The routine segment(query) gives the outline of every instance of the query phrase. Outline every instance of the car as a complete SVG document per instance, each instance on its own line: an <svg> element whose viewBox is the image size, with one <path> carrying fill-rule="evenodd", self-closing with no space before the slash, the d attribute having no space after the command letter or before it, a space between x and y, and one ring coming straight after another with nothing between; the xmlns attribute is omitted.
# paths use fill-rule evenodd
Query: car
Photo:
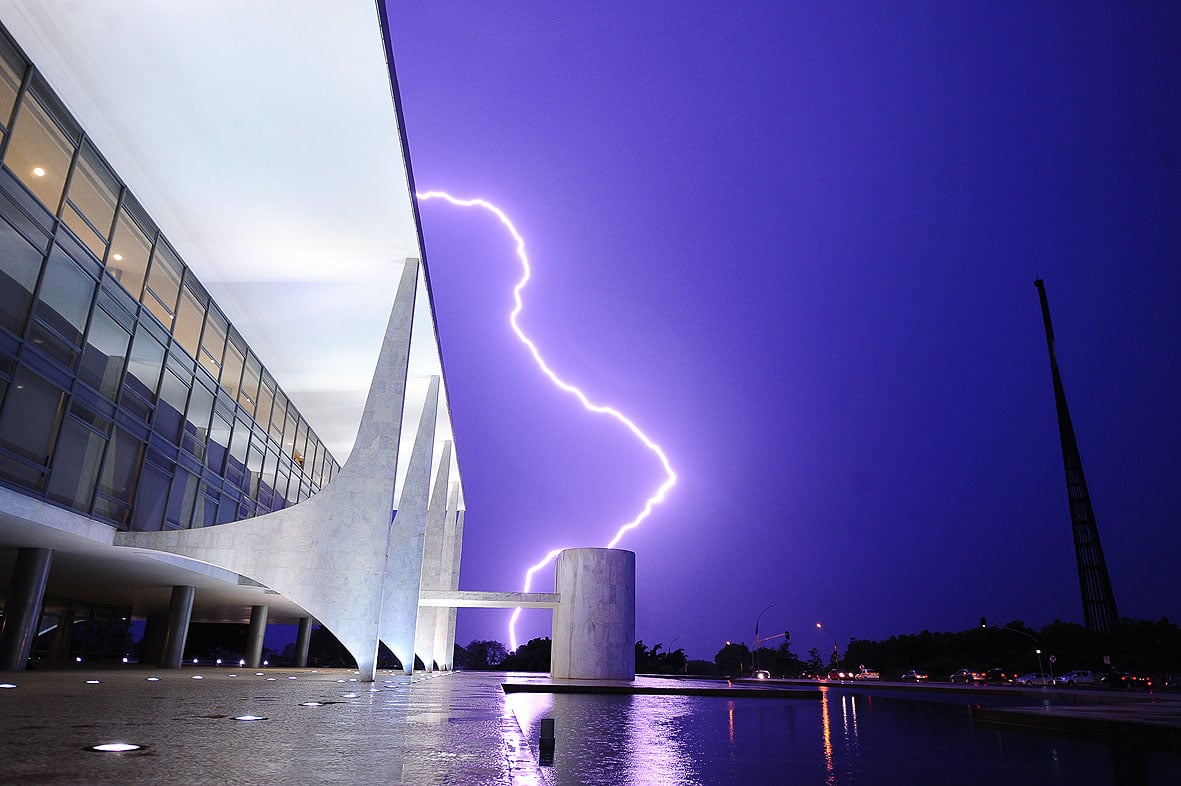
<svg viewBox="0 0 1181 786"><path fill-rule="evenodd" d="M1099 684L1106 688L1120 690L1151 690L1152 682L1149 677L1128 672L1114 671L1102 676L1099 680Z"/></svg>
<svg viewBox="0 0 1181 786"><path fill-rule="evenodd" d="M1088 670L1072 670L1054 678L1053 684L1058 686L1095 685L1095 680L1093 673Z"/></svg>
<svg viewBox="0 0 1181 786"><path fill-rule="evenodd" d="M903 673L900 678L902 682L924 682L929 680L929 674L912 669Z"/></svg>
<svg viewBox="0 0 1181 786"><path fill-rule="evenodd" d="M1034 686L1036 685L1045 686L1050 684L1051 678L1046 673L1027 673L1016 678L1015 684L1023 686Z"/></svg>
<svg viewBox="0 0 1181 786"><path fill-rule="evenodd" d="M862 666L857 673L853 675L853 680L880 680L880 673L877 671Z"/></svg>
<svg viewBox="0 0 1181 786"><path fill-rule="evenodd" d="M964 668L957 671L948 677L951 683L976 684L985 682L985 674L982 672Z"/></svg>
<svg viewBox="0 0 1181 786"><path fill-rule="evenodd" d="M756 679L763 680L770 679L770 675L769 671L760 669L753 672L752 676Z"/></svg>
<svg viewBox="0 0 1181 786"><path fill-rule="evenodd" d="M1007 672L1000 668L991 668L985 674L985 683L991 685L1012 685L1017 675Z"/></svg>
<svg viewBox="0 0 1181 786"><path fill-rule="evenodd" d="M836 669L832 669L828 674L827 679L831 681L839 681L850 680L854 678L853 672Z"/></svg>

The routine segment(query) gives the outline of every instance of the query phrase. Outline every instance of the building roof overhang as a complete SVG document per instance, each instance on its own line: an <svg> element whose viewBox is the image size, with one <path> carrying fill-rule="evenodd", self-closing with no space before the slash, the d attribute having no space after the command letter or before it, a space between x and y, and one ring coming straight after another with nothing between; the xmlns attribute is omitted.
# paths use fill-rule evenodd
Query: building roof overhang
<svg viewBox="0 0 1181 786"><path fill-rule="evenodd" d="M0 0L0 18L22 47L338 460L343 462L351 448L404 260L423 256L379 10L374 0L340 0L329 5L311 0L218 0L187 5L146 0L120 0L119 4ZM424 283L409 376L411 384L442 372L428 290ZM452 439L445 388L437 439ZM403 442L413 438L413 427L403 429Z"/></svg>

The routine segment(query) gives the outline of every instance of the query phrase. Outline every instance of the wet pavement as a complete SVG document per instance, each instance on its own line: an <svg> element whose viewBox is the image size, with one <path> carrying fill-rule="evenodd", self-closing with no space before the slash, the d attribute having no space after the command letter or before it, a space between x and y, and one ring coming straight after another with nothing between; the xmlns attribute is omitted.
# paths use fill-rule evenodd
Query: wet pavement
<svg viewBox="0 0 1181 786"><path fill-rule="evenodd" d="M532 700L512 698L522 692L536 694L583 693L609 699L611 693L668 695L671 703L729 694L732 701L780 701L788 697L798 716L843 710L842 691L833 692L821 709L817 685L726 686L726 682L638 678L635 683L580 685L564 681L555 688L547 676L468 672L404 675L382 672L375 683L363 683L353 670L189 668L172 670L126 667L117 669L0 673L0 700L0 782L50 784L259 783L524 785L561 782L557 772L537 764L536 718L519 719L509 707L527 708ZM987 706L1002 694L985 691L969 701L978 727L1024 727L1029 733L1080 734L1107 738L1134 737L1161 751L1181 751L1181 695L1079 695L1069 704L1044 704L1037 695L1007 694L1007 706ZM105 743L127 743L143 746L131 752L101 753L88 748ZM951 697L932 691L918 701L945 702ZM728 735L735 735L732 709ZM869 689L886 699L890 691ZM652 750L667 748L667 738Z"/></svg>
<svg viewBox="0 0 1181 786"><path fill-rule="evenodd" d="M536 756L521 735L515 717L506 713L501 674L455 673L407 676L380 672L375 683L360 682L355 671L291 669L211 669L152 670L135 668L118 670L0 673L0 683L17 685L0 689L0 782L49 784L270 783L413 784L538 784ZM141 750L118 753L92 752L88 747L105 743L131 743L143 746Z"/></svg>

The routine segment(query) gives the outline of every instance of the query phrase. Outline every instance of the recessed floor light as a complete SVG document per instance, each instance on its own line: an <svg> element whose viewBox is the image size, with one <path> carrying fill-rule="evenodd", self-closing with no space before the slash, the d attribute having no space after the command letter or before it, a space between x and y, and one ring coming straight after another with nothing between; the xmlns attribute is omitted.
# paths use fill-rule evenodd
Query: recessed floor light
<svg viewBox="0 0 1181 786"><path fill-rule="evenodd" d="M17 687L17 685L10 683L0 683L0 689L13 689Z"/></svg>
<svg viewBox="0 0 1181 786"><path fill-rule="evenodd" d="M160 681L160 678L156 677L152 676L154 677L150 677L146 678L146 681L150 681L154 682L156 681Z"/></svg>
<svg viewBox="0 0 1181 786"><path fill-rule="evenodd" d="M204 679L202 675L195 675L191 678L194 680L202 680Z"/></svg>
<svg viewBox="0 0 1181 786"><path fill-rule="evenodd" d="M226 676L230 678L235 678L239 676L237 673L231 673Z"/></svg>
<svg viewBox="0 0 1181 786"><path fill-rule="evenodd" d="M278 679L274 677L268 677L267 676L266 681L275 681Z"/></svg>
<svg viewBox="0 0 1181 786"><path fill-rule="evenodd" d="M323 706L322 702L311 701L305 702L300 704L299 706L312 707L316 707Z"/></svg>
<svg viewBox="0 0 1181 786"><path fill-rule="evenodd" d="M91 679L93 680L86 680L86 684L100 684L101 682L102 681L95 679Z"/></svg>
<svg viewBox="0 0 1181 786"><path fill-rule="evenodd" d="M84 750L95 752L114 753L119 753L142 750L147 746L137 744L116 742L114 743L104 743L91 746L87 746Z"/></svg>
<svg viewBox="0 0 1181 786"><path fill-rule="evenodd" d="M236 716L232 719L239 721L255 721L266 720L267 718L263 716L254 715L250 714Z"/></svg>

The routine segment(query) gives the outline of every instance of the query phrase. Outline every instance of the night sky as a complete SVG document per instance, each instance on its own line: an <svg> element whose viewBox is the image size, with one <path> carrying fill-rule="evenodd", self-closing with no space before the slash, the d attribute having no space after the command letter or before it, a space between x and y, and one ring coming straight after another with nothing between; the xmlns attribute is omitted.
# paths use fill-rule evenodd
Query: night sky
<svg viewBox="0 0 1181 786"><path fill-rule="evenodd" d="M680 478L665 504L619 545L637 553L637 638L710 660L727 639L751 643L758 614L763 634L788 629L797 655L832 645L818 620L839 640L972 628L982 614L997 622L1083 621L1045 336L1034 279L1045 279L1063 377L1120 614L1137 618L1181 617L1180 483L1181 191L1181 4L863 3L694 2L492 3L390 0L395 60L417 188L488 198L508 212L525 238L534 270L520 322L559 374L632 417L667 453ZM467 505L461 589L519 590L526 567L554 547L604 545L665 477L656 459L624 430L551 387L511 332L507 318L520 269L510 238L490 215L424 202L422 220ZM508 639L506 610L462 610L456 640ZM523 616L519 641L549 634L549 611Z"/></svg>

